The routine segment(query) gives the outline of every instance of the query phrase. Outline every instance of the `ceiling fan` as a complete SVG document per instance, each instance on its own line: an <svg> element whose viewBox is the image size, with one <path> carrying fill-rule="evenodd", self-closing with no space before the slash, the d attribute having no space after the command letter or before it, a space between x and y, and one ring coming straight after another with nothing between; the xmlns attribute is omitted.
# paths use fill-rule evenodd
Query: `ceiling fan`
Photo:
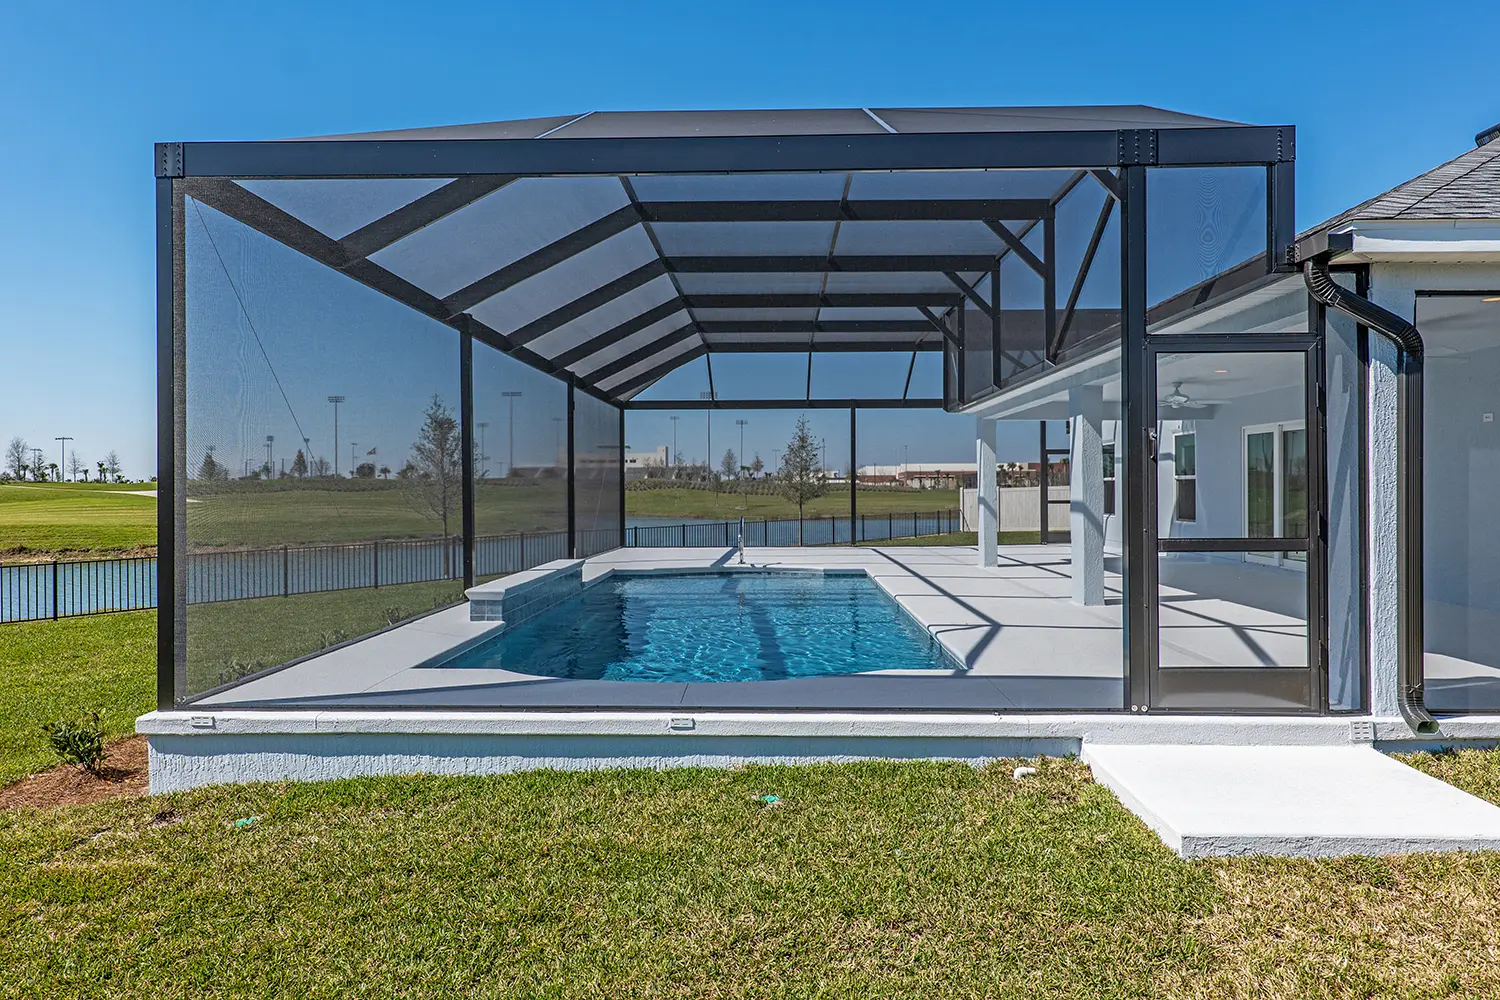
<svg viewBox="0 0 1500 1000"><path fill-rule="evenodd" d="M1220 405L1226 402L1222 400L1205 400L1195 399L1182 391L1183 382L1179 381L1173 383L1172 391L1160 400L1160 406L1171 409L1203 409L1213 405Z"/></svg>

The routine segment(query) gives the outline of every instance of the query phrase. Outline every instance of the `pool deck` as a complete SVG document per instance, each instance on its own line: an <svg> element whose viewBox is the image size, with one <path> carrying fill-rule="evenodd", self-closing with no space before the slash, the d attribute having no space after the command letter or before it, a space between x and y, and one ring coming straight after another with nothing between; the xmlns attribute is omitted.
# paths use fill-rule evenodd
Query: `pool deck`
<svg viewBox="0 0 1500 1000"><path fill-rule="evenodd" d="M1117 576L1109 578L1110 602L1102 607L1084 607L1071 602L1067 546L1005 547L998 568L981 569L972 548L891 546L746 549L746 569L863 572L923 626L963 667L952 671L906 670L898 663L873 664L868 672L843 676L735 683L630 682L552 678L499 669L453 668L420 665L487 639L502 627L495 621L471 621L468 605L442 611L202 699L196 707L501 708L751 708L790 710L1114 710L1123 702L1123 683ZM737 552L722 549L630 548L586 559L581 570L585 586L610 573L704 572L739 569Z"/></svg>

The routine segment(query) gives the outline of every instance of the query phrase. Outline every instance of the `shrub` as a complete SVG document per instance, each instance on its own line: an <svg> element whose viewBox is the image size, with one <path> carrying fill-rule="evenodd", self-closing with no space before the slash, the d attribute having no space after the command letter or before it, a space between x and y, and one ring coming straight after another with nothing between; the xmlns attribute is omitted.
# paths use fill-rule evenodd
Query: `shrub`
<svg viewBox="0 0 1500 1000"><path fill-rule="evenodd" d="M46 735L52 750L60 762L80 768L98 776L105 751L103 730L100 723L100 712L94 711L72 720L64 720L43 724L42 728Z"/></svg>

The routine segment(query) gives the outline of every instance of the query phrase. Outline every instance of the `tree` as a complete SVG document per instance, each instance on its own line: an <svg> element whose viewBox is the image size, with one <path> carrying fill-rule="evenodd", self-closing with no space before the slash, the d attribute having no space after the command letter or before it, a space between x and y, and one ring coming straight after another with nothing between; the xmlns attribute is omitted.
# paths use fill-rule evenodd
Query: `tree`
<svg viewBox="0 0 1500 1000"><path fill-rule="evenodd" d="M801 416L798 421L782 459L782 464L778 474L777 490L784 499L797 504L799 511L799 545L802 544L802 527L803 507L807 501L823 496L826 491L826 482L823 471L820 467L818 446L810 437L806 416Z"/></svg>
<svg viewBox="0 0 1500 1000"><path fill-rule="evenodd" d="M313 459L309 466L309 471L312 476L317 477L326 477L331 475L331 463L325 458L320 456Z"/></svg>
<svg viewBox="0 0 1500 1000"><path fill-rule="evenodd" d="M116 452L112 450L105 455L104 464L112 482L118 483L123 481L121 474L121 464Z"/></svg>
<svg viewBox="0 0 1500 1000"><path fill-rule="evenodd" d="M33 448L33 460L30 467L30 473L33 481L40 482L46 481L47 477L47 466L44 462L40 452Z"/></svg>
<svg viewBox="0 0 1500 1000"><path fill-rule="evenodd" d="M73 481L78 481L80 473L84 473L86 479L87 465L77 456L76 451L69 456L68 467L68 472Z"/></svg>
<svg viewBox="0 0 1500 1000"><path fill-rule="evenodd" d="M308 476L308 464L307 459L302 449L298 449L295 455L290 471L293 476L301 478Z"/></svg>
<svg viewBox="0 0 1500 1000"><path fill-rule="evenodd" d="M382 465L379 470L380 476L385 479L389 479L392 469L387 465Z"/></svg>
<svg viewBox="0 0 1500 1000"><path fill-rule="evenodd" d="M17 479L25 479L28 466L27 456L28 448L27 444L23 438L16 436L11 439L6 448L4 462L4 469Z"/></svg>
<svg viewBox="0 0 1500 1000"><path fill-rule="evenodd" d="M97 481L102 483L107 481L106 464L105 460L99 460L96 462L97 474Z"/></svg>
<svg viewBox="0 0 1500 1000"><path fill-rule="evenodd" d="M364 462L357 466L354 473L354 478L373 479L376 474L376 467L374 463L368 462Z"/></svg>
<svg viewBox="0 0 1500 1000"><path fill-rule="evenodd" d="M227 473L214 458L213 454L210 452L205 454L200 466L197 478L202 481L212 482L227 477Z"/></svg>
<svg viewBox="0 0 1500 1000"><path fill-rule="evenodd" d="M752 476L758 478L765 468L764 462L757 452L750 466Z"/></svg>
<svg viewBox="0 0 1500 1000"><path fill-rule="evenodd" d="M724 454L720 466L720 472L722 477L726 479L733 479L738 477L740 471L737 457L732 449L728 449Z"/></svg>
<svg viewBox="0 0 1500 1000"><path fill-rule="evenodd" d="M409 465L413 472L408 478L413 497L420 512L441 522L444 541L448 540L450 518L456 514L461 500L461 480L462 450L459 423L436 393L424 414L424 421L417 440L413 443ZM445 544L445 564L450 548Z"/></svg>
<svg viewBox="0 0 1500 1000"><path fill-rule="evenodd" d="M49 473L49 481L60 481L60 469L58 463L49 462L46 467Z"/></svg>

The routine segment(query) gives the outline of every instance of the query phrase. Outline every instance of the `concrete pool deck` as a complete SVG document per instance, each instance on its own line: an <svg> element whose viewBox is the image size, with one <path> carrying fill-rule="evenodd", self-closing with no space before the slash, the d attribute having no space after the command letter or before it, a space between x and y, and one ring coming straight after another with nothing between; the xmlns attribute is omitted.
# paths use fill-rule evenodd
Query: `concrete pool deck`
<svg viewBox="0 0 1500 1000"><path fill-rule="evenodd" d="M898 603L963 667L952 671L903 670L899 663L872 664L868 672L841 676L738 683L631 682L563 679L497 669L456 668L422 665L487 639L502 628L498 621L471 621L468 605L447 609L199 700L194 707L503 708L639 708L662 707L879 710L1116 710L1124 700L1117 576L1109 605L1085 608L1070 602L1067 547L1006 547L999 568L979 569L972 548L898 546L865 548L831 547L746 549L746 570L795 570L863 573ZM586 586L611 573L702 572L736 570L737 554L730 549L620 549L582 561L582 581ZM562 560L548 566L559 572L577 561ZM501 589L509 577L489 586Z"/></svg>
<svg viewBox="0 0 1500 1000"><path fill-rule="evenodd" d="M1073 603L1067 546L1002 546L998 567L978 568L972 547L747 548L746 569L863 572L932 635L963 668L948 672L903 669L899 663L872 663L870 671L842 676L738 683L641 683L553 678L512 671L425 665L488 638L502 628L498 621L472 621L468 606L450 608L198 700L196 707L505 709L690 707L822 710L1114 711L1124 699L1118 574L1106 573L1106 604L1092 608ZM1296 606L1302 576L1255 566L1186 564L1163 590L1163 662L1242 665L1305 663L1305 625ZM581 577L585 586L611 573L702 572L736 569L737 552L714 548L628 548L582 560ZM558 572L578 562L562 560L546 566ZM509 577L488 586L502 589Z"/></svg>

